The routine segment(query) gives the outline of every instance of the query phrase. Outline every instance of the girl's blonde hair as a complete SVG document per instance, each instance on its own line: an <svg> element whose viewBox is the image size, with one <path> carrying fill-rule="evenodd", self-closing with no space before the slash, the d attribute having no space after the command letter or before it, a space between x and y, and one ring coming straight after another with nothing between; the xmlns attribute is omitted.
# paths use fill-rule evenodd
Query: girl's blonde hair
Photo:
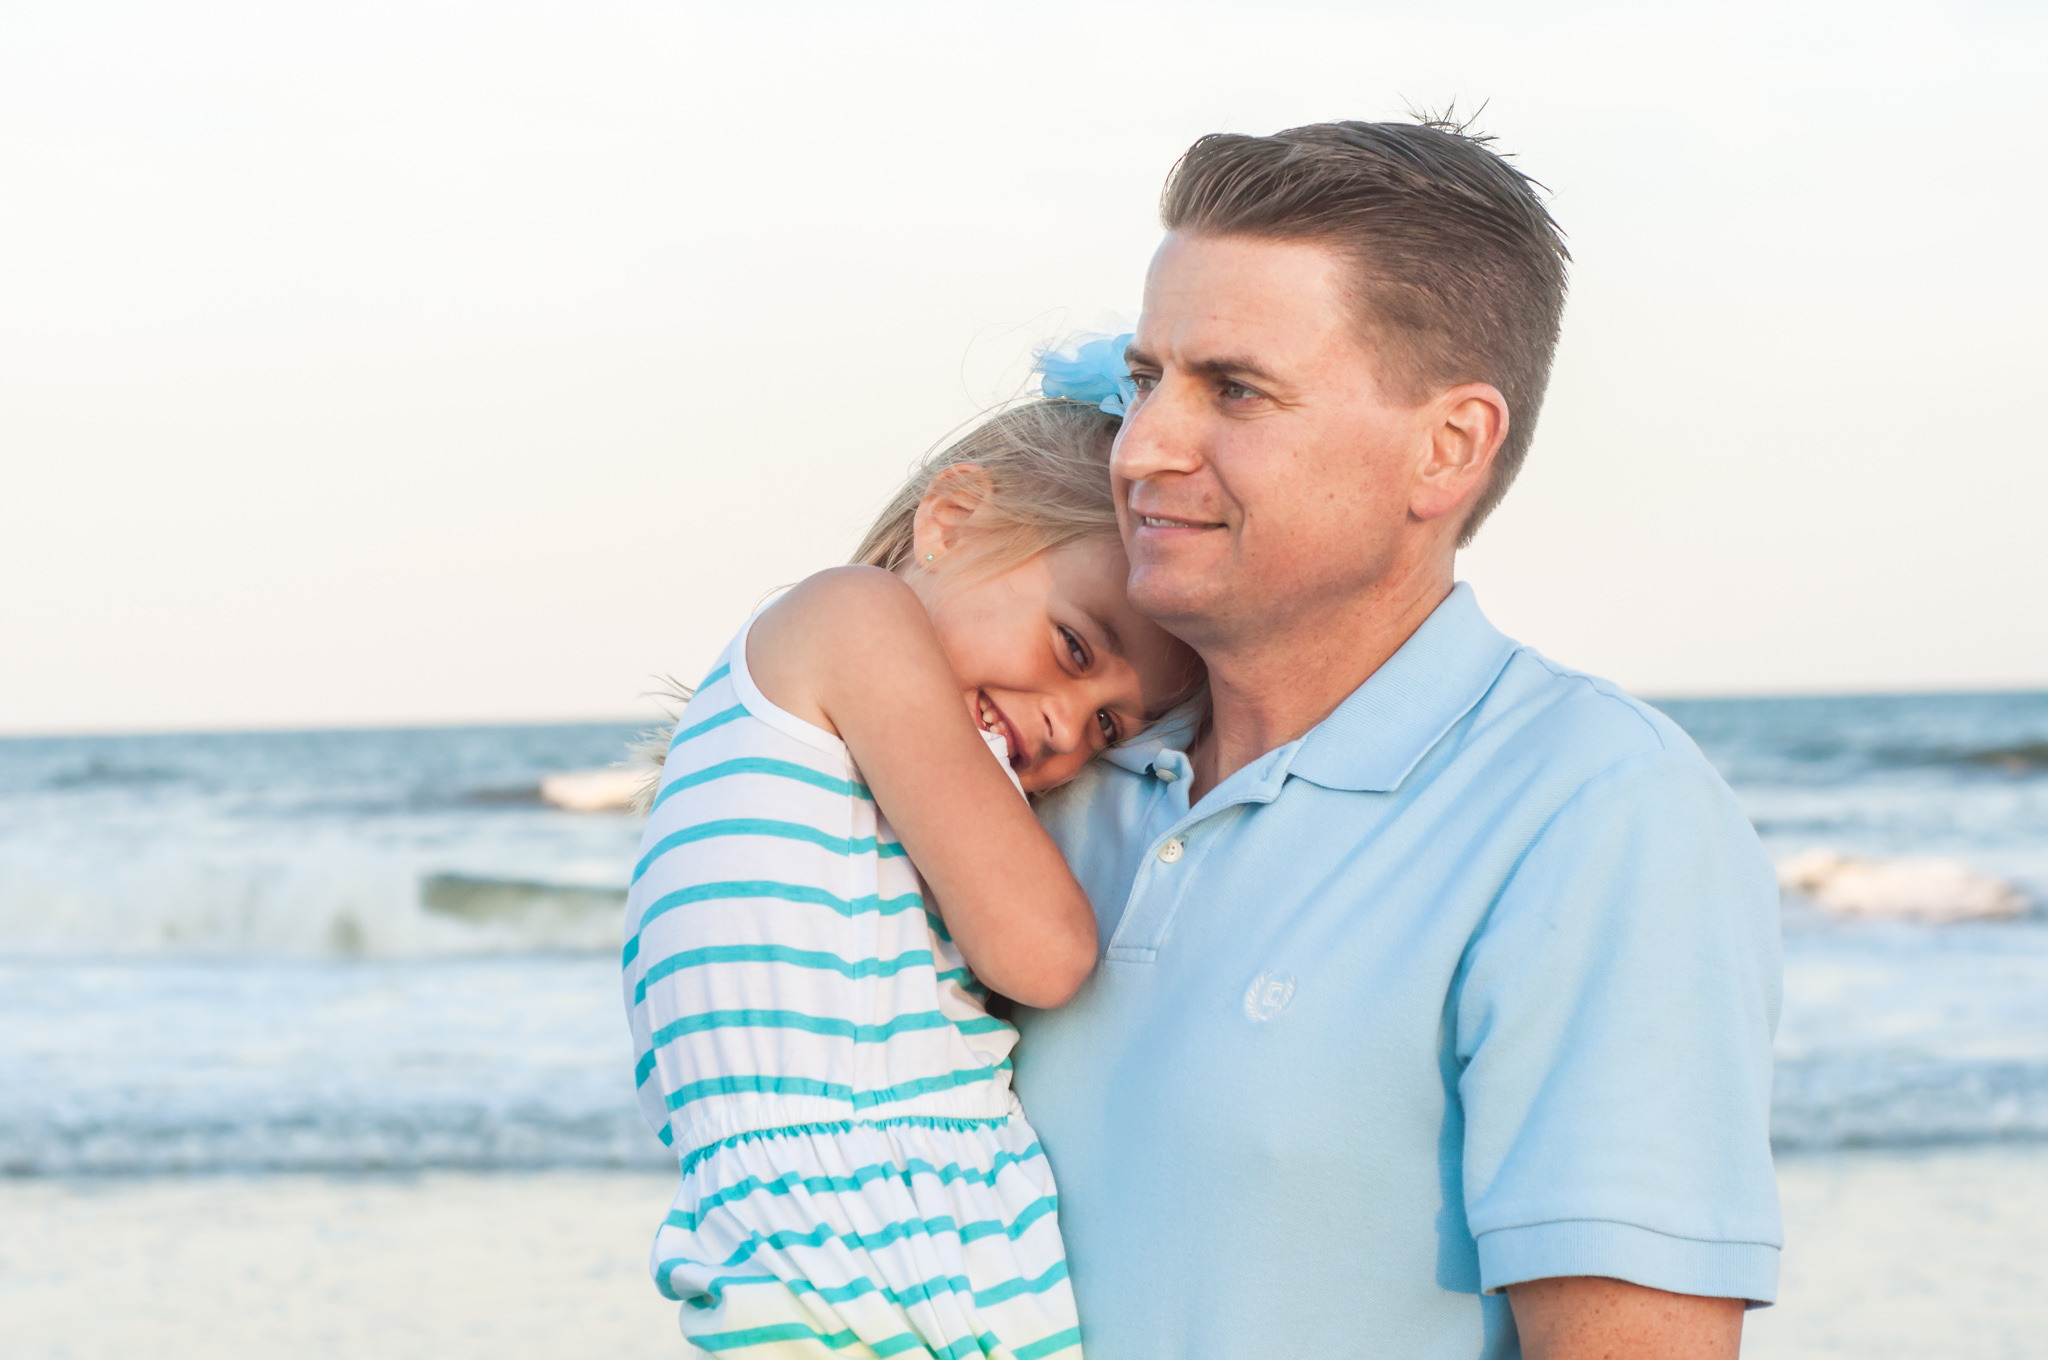
<svg viewBox="0 0 2048 1360"><path fill-rule="evenodd" d="M1092 535L1117 532L1108 468L1109 453L1121 419L1079 401L1037 398L1004 408L921 462L890 501L853 555L852 562L896 571L911 561L916 511L940 472L965 463L977 466L990 478L990 492L982 511L994 537L977 555L985 569L997 571L1031 556Z"/></svg>
<svg viewBox="0 0 2048 1360"><path fill-rule="evenodd" d="M979 512L990 536L975 550L975 569L996 574L1032 556L1093 535L1118 532L1108 467L1110 450L1122 418L1077 400L1032 398L997 411L957 439L922 460L890 500L853 555L852 563L897 571L912 561L916 512L937 477L947 468L972 463L989 478L989 495ZM633 745L629 764L645 767L647 774L632 803L643 816L651 806L675 727L674 721L644 733ZM680 707L691 698L691 690L671 680L661 697Z"/></svg>

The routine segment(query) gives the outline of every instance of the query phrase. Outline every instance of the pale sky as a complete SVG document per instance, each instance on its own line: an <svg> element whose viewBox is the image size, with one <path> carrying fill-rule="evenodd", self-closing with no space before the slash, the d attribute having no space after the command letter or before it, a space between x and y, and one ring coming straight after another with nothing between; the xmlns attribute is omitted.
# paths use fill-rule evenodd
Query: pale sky
<svg viewBox="0 0 2048 1360"><path fill-rule="evenodd" d="M1018 393L1035 342L1135 317L1164 172L1194 136L1459 103L1549 188L1577 261L1557 371L1527 472L1460 568L1498 625L1560 660L1652 694L2048 685L2048 451L2040 414L2048 293L2043 9L2017 5L867 4L116 4L22 0L0 14L0 733L630 717L655 674L694 679L764 592L842 559L911 461L990 402Z"/></svg>

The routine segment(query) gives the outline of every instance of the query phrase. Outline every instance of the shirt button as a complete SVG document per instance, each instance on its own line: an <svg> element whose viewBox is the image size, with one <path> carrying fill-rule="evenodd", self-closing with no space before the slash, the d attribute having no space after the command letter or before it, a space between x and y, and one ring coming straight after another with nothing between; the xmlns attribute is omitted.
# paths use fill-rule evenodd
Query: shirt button
<svg viewBox="0 0 2048 1360"><path fill-rule="evenodd" d="M1172 782L1178 779L1178 772L1171 768L1161 766L1155 768L1155 773L1158 779L1165 782Z"/></svg>
<svg viewBox="0 0 2048 1360"><path fill-rule="evenodd" d="M1184 852L1184 842L1177 837L1169 840L1161 846L1157 853L1158 858L1162 863L1173 864L1180 860Z"/></svg>

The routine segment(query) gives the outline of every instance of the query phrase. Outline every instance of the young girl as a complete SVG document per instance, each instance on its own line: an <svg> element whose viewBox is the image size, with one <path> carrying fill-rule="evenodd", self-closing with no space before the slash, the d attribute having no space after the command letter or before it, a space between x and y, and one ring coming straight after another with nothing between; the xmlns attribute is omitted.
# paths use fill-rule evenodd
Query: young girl
<svg viewBox="0 0 2048 1360"><path fill-rule="evenodd" d="M1014 1028L986 1011L987 987L1031 1006L1058 1006L1074 993L1096 961L1092 908L1019 793L1048 789L1188 695L1200 677L1193 655L1130 607L1106 464L1118 417L1078 399L1038 399L1001 412L920 468L866 538L854 565L818 573L757 614L729 645L678 720L629 895L624 979L644 1114L681 1161L681 1185L653 1246L652 1270L698 1351L747 1357L912 1356L1079 1357L1080 1338L1046 1160L1009 1087ZM1069 372L1046 389L1103 396Z"/></svg>

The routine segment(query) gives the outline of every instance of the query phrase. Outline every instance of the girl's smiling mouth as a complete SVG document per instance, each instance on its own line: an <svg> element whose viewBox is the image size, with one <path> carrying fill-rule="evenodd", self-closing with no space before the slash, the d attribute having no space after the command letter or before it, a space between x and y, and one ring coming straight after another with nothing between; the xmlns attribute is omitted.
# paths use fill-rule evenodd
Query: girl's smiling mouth
<svg viewBox="0 0 2048 1360"><path fill-rule="evenodd" d="M1002 736L1006 743L1009 763L1013 769L1021 770L1027 762L1021 741L1014 727L985 691L977 690L975 694L975 714L978 724L985 730Z"/></svg>

